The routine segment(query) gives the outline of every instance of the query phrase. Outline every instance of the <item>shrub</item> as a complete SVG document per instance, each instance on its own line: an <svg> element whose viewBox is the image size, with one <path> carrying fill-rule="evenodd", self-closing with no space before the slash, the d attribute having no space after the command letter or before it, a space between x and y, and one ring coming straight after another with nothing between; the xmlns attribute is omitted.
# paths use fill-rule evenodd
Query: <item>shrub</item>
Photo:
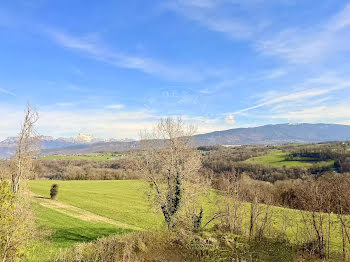
<svg viewBox="0 0 350 262"><path fill-rule="evenodd" d="M22 261L27 254L27 246L34 234L34 226L30 208L28 210L28 203L23 196L14 194L11 190L11 185L9 181L5 180L0 180L0 261L6 261L10 262L17 261Z"/></svg>
<svg viewBox="0 0 350 262"><path fill-rule="evenodd" d="M51 262L75 262L79 261L88 262L145 262L149 261L166 262L179 262L183 261L194 262L200 261L204 262L233 261L301 261L296 259L291 246L283 242L271 241L248 242L244 238L229 234L225 235L219 234L194 234L184 231L157 231L149 232L137 232L125 235L112 236L99 239L93 242L78 244L72 248L63 250L59 256L51 258Z"/></svg>
<svg viewBox="0 0 350 262"><path fill-rule="evenodd" d="M58 184L53 184L51 187L50 191L50 195L51 199L55 200L57 198L58 192Z"/></svg>

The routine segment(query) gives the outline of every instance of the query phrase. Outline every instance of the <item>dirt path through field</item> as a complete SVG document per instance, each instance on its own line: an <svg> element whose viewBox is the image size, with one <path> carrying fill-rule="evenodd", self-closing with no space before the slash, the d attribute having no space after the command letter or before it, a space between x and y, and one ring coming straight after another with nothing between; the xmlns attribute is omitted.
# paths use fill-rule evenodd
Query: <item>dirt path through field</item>
<svg viewBox="0 0 350 262"><path fill-rule="evenodd" d="M143 229L142 228L116 221L112 219L98 215L77 207L57 201L46 198L38 195L32 194L33 197L37 203L44 207L52 209L56 211L72 217L86 221L94 222L107 223L122 228L134 230L138 231Z"/></svg>

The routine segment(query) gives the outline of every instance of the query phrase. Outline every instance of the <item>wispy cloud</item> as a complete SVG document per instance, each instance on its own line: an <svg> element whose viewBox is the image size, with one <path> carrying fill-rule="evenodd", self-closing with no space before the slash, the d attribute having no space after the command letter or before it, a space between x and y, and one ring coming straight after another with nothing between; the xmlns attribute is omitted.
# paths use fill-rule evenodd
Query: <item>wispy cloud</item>
<svg viewBox="0 0 350 262"><path fill-rule="evenodd" d="M0 93L1 93L12 96L16 96L16 94L12 92L2 88L0 88Z"/></svg>
<svg viewBox="0 0 350 262"><path fill-rule="evenodd" d="M283 30L277 34L268 38L258 41L256 47L259 52L265 55L277 56L287 60L292 63L308 63L316 61L322 58L338 52L350 49L350 45L348 40L350 36L350 3L345 8L335 15L325 23L307 28L292 28Z"/></svg>
<svg viewBox="0 0 350 262"><path fill-rule="evenodd" d="M117 109L118 110L124 108L124 105L122 104L112 104L114 105L109 105L104 108L111 109Z"/></svg>
<svg viewBox="0 0 350 262"><path fill-rule="evenodd" d="M338 31L348 27L349 25L350 27L350 4L347 4L344 8L343 10L342 10L331 18L327 25L327 29L330 31Z"/></svg>
<svg viewBox="0 0 350 262"><path fill-rule="evenodd" d="M306 27L294 27L275 29L271 31L269 26L271 22L268 17L261 15L250 17L250 12L245 12L250 9L258 12L258 7L274 4L284 5L292 3L294 1L275 1L253 0L244 1L228 0L219 0L215 1L207 0L175 0L167 3L166 7L182 15L187 18L200 24L209 30L225 34L232 39L247 40L251 41L256 50L263 55L274 56L280 57L292 63L309 63L342 51L350 49L350 45L348 40L350 37L350 3L341 10L326 21ZM231 10L232 15L228 15L225 11L225 6Z"/></svg>
<svg viewBox="0 0 350 262"><path fill-rule="evenodd" d="M350 106L344 103L339 105L327 105L311 107L299 110L297 110L272 114L265 116L273 119L286 119L290 121L316 123L314 122L337 123L350 124Z"/></svg>
<svg viewBox="0 0 350 262"><path fill-rule="evenodd" d="M264 72L262 76L262 78L267 79L274 79L279 78L287 74L287 71L283 69L278 68L276 69Z"/></svg>
<svg viewBox="0 0 350 262"><path fill-rule="evenodd" d="M215 1L205 0L192 0L188 1L182 0L168 2L164 6L168 9L176 12L182 15L188 19L192 20L198 23L212 31L226 34L229 37L235 39L247 39L251 37L255 32L260 30L263 24L259 25L253 25L234 16L229 17L229 16L218 15L220 5L228 3L235 3L238 1L231 1L219 0Z"/></svg>
<svg viewBox="0 0 350 262"><path fill-rule="evenodd" d="M138 70L147 73L152 74L173 80L190 81L200 81L206 77L203 73L203 71L194 70L185 66L175 66L163 63L154 59L133 55L126 54L118 51L113 51L102 45L95 37L83 36L83 37L70 34L51 28L43 30L58 44L66 48L67 48L82 52L94 59L105 62L114 66Z"/></svg>
<svg viewBox="0 0 350 262"><path fill-rule="evenodd" d="M74 105L74 103L68 102L59 102L55 104L56 106L63 107L69 107Z"/></svg>
<svg viewBox="0 0 350 262"><path fill-rule="evenodd" d="M275 91L271 91L264 94L264 98L261 99L260 102L255 105L236 111L234 114L238 115L239 114L256 109L269 106L272 106L284 103L286 106L286 103L291 102L296 103L303 106L308 106L304 102L311 99L318 98L322 96L328 95L332 92L350 87L350 79L344 79L329 75L326 75L318 78L313 78L306 81L300 85L293 88L291 92Z"/></svg>

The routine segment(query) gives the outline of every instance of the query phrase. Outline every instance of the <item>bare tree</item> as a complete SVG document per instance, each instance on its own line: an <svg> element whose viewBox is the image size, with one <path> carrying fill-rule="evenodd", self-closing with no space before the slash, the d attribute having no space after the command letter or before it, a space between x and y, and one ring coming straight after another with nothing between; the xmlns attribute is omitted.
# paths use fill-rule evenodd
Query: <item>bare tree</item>
<svg viewBox="0 0 350 262"><path fill-rule="evenodd" d="M193 148L192 141L192 137L195 132L195 127L190 125L186 125L181 118L169 118L165 119L161 119L152 132L144 131L141 136L141 152L138 156L138 164L140 170L147 180L150 182L155 203L162 213L167 224L168 228L174 228L181 208L186 217L193 222L193 217L202 219L202 211L196 216L192 216L197 202L197 197L202 191L203 187L198 172L201 165L201 161L200 154ZM195 221L196 227L200 221Z"/></svg>
<svg viewBox="0 0 350 262"><path fill-rule="evenodd" d="M271 206L274 200L273 187L272 183L266 182L258 181L251 179L249 176L244 175L237 181L240 194L240 199L244 201L250 202L249 234L249 239L256 237L260 239L264 236L265 232L272 222L272 215L273 215Z"/></svg>
<svg viewBox="0 0 350 262"><path fill-rule="evenodd" d="M38 151L38 137L35 130L35 125L38 120L39 116L35 108L31 107L29 103L28 103L23 124L19 133L18 136L17 146L15 154L11 160L11 166L12 170L11 179L12 183L11 187L13 193L17 193L19 190L21 181L28 173L32 167L32 160L35 155Z"/></svg>
<svg viewBox="0 0 350 262"><path fill-rule="evenodd" d="M25 118L18 137L17 146L15 154L9 162L5 164L5 175L2 180L0 176L0 257L1 261L21 261L26 255L25 251L28 245L35 234L34 219L30 207L30 201L25 190L20 190L20 186L23 179L27 177L32 167L32 159L37 151L37 140L34 126L38 119L38 113L28 104L25 115Z"/></svg>
<svg viewBox="0 0 350 262"><path fill-rule="evenodd" d="M217 207L219 211L217 215L220 219L221 230L226 230L233 233L238 234L243 234L242 230L242 224L244 209L244 205L240 197L240 190L238 180L238 176L231 176L224 174L222 175L221 186L223 197L218 199Z"/></svg>

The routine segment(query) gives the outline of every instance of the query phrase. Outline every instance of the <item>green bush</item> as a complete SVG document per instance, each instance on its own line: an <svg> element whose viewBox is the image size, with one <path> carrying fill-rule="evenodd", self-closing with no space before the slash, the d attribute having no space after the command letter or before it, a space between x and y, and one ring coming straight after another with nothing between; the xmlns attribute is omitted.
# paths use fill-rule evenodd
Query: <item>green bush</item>
<svg viewBox="0 0 350 262"><path fill-rule="evenodd" d="M55 200L57 198L58 192L58 184L53 184L51 187L50 191L50 195L51 199Z"/></svg>
<svg viewBox="0 0 350 262"><path fill-rule="evenodd" d="M11 190L11 185L9 181L5 180L0 180L0 261L6 261L10 262L15 261L21 261L27 254L26 248L32 235L33 235L32 219L30 211L27 207L27 203L24 203L24 199L20 196L14 194Z"/></svg>

